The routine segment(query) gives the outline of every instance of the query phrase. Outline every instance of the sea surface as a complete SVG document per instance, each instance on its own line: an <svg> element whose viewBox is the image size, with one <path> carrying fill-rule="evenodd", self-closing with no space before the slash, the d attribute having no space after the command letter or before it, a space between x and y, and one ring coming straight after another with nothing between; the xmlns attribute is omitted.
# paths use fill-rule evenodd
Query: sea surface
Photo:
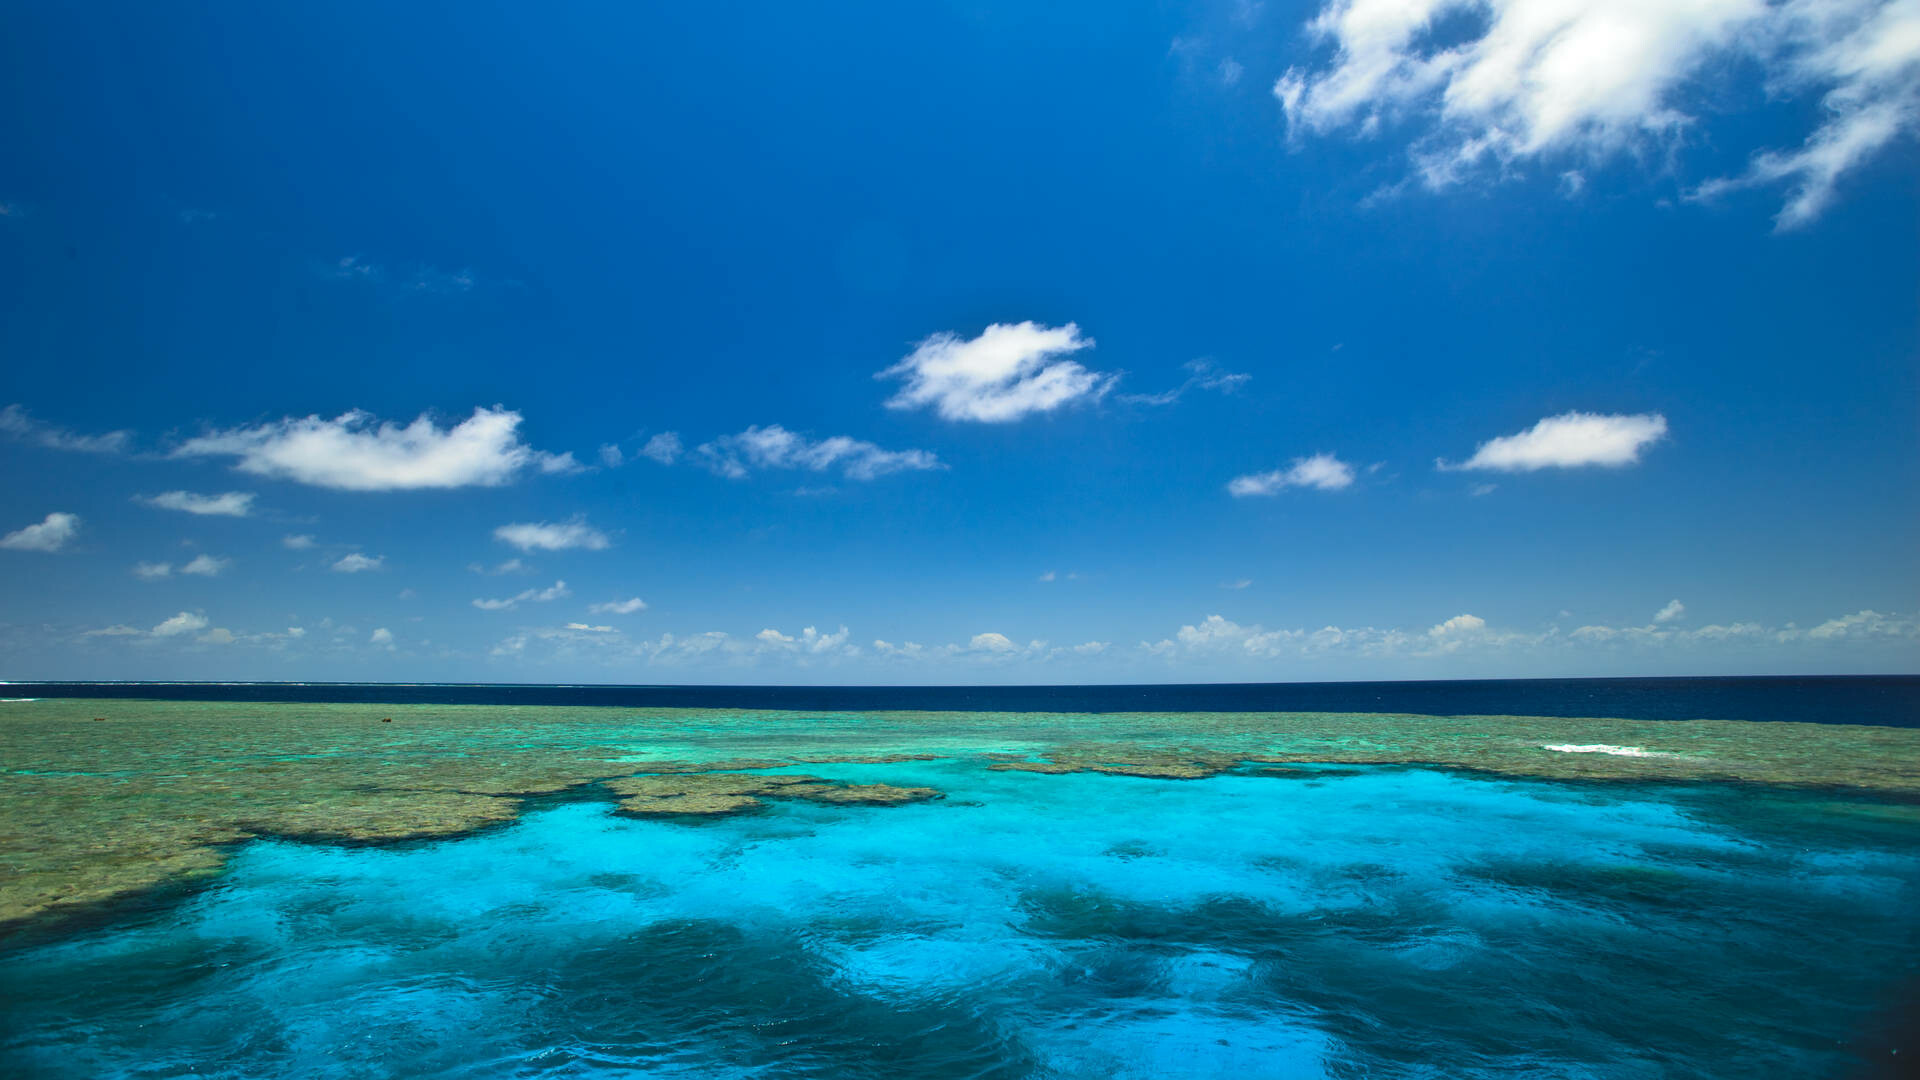
<svg viewBox="0 0 1920 1080"><path fill-rule="evenodd" d="M1055 1077L1546 1078L1901 1077L1920 1056L1920 679L1714 679L1322 686L864 689L12 684L0 706L0 1077Z"/></svg>

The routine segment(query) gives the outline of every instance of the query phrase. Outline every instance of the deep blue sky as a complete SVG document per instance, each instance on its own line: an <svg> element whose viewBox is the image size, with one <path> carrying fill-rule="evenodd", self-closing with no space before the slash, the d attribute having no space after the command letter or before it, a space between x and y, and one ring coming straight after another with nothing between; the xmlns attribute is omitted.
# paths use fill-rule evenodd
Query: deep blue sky
<svg viewBox="0 0 1920 1080"><path fill-rule="evenodd" d="M16 9L0 57L0 405L17 405L0 483L0 533L71 514L0 549L0 677L988 683L1920 670L1920 152L1909 129L1847 169L1809 220L1777 223L1793 180L1701 186L1745 173L1755 152L1794 150L1832 120L1820 83L1763 93L1797 55L1705 55L1658 104L1686 114L1622 138L1597 129L1425 183L1419 163L1500 118L1375 96L1378 128L1338 114L1288 112L1281 78L1335 79L1352 48L1304 28L1318 8L1271 4L1113 5L32 5ZM433 435L497 405L522 417L504 452L571 453L582 469L546 473L535 460L492 482L346 491L324 461L262 474L232 455L185 455L194 438L356 411ZM1078 364L1094 385L1011 420L887 406L907 382L876 377L940 333L964 345L996 324L1072 325L1095 344L1053 357ZM1505 470L1435 468L1565 413L1661 420L1628 460ZM851 477L842 457L821 471L696 447L771 424L812 440L845 436L940 465ZM1234 479L1330 454L1351 479L1234 496ZM512 523L585 523L606 546L521 552L494 533ZM192 514L143 502L164 492L253 493L244 515ZM668 466L639 455L649 437L676 432L684 451ZM120 443L76 448L74 438L130 431Z"/></svg>

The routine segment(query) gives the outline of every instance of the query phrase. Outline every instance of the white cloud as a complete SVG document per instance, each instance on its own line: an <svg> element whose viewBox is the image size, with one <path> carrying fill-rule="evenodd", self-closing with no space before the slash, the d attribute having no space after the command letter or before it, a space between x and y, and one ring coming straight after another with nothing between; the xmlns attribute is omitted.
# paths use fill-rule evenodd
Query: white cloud
<svg viewBox="0 0 1920 1080"><path fill-rule="evenodd" d="M1671 622L1682 617L1686 609L1684 604L1676 598L1672 600L1660 609L1653 617L1653 623L1660 624Z"/></svg>
<svg viewBox="0 0 1920 1080"><path fill-rule="evenodd" d="M566 624L566 629L570 630L593 633L608 633L615 632L615 627L604 625L591 625L576 622Z"/></svg>
<svg viewBox="0 0 1920 1080"><path fill-rule="evenodd" d="M310 535L300 534L296 535L292 534L283 537L282 543L285 548L292 550L307 550L315 547L315 538Z"/></svg>
<svg viewBox="0 0 1920 1080"><path fill-rule="evenodd" d="M424 265L398 270L366 259L357 254L342 257L321 267L321 276L335 280L358 281L390 288L403 293L450 295L470 292L477 282L474 272L465 268L451 271Z"/></svg>
<svg viewBox="0 0 1920 1080"><path fill-rule="evenodd" d="M183 611L163 621L152 628L151 634L158 637L169 637L204 630L210 623L203 615Z"/></svg>
<svg viewBox="0 0 1920 1080"><path fill-rule="evenodd" d="M231 558L217 557L202 553L180 568L181 574L211 577L217 576L231 564Z"/></svg>
<svg viewBox="0 0 1920 1080"><path fill-rule="evenodd" d="M1909 638L1920 637L1920 620L1911 616L1889 615L1870 610L1863 610L1853 614L1828 620L1806 631L1805 636L1810 639L1820 641L1882 637Z"/></svg>
<svg viewBox="0 0 1920 1080"><path fill-rule="evenodd" d="M390 630L383 627L374 629L369 638L369 643L375 645L391 645L394 639Z"/></svg>
<svg viewBox="0 0 1920 1080"><path fill-rule="evenodd" d="M751 467L821 471L836 468L848 479L866 481L893 473L945 468L933 453L920 450L887 451L874 444L842 435L814 441L775 424L764 427L751 426L739 434L721 437L698 447L696 453L709 468L721 475L736 479L747 476Z"/></svg>
<svg viewBox="0 0 1920 1080"><path fill-rule="evenodd" d="M133 437L130 431L120 430L92 436L77 434L67 429L35 420L20 405L12 404L0 410L0 433L12 439L50 449L74 452L108 454L124 452Z"/></svg>
<svg viewBox="0 0 1920 1080"><path fill-rule="evenodd" d="M1056 580L1057 576L1056 572L1052 570L1048 570L1040 575L1037 580L1041 582L1052 582Z"/></svg>
<svg viewBox="0 0 1920 1080"><path fill-rule="evenodd" d="M1509 472L1590 466L1619 467L1638 463L1643 450L1667 437L1668 423L1662 414L1607 415L1571 412L1543 419L1524 432L1492 439L1481 445L1470 459L1457 465L1437 460L1437 468L1505 471Z"/></svg>
<svg viewBox="0 0 1920 1080"><path fill-rule="evenodd" d="M605 534L587 525L581 517L558 523L516 523L500 526L493 531L496 539L527 552L539 550L552 551L573 549L604 550L612 543Z"/></svg>
<svg viewBox="0 0 1920 1080"><path fill-rule="evenodd" d="M600 447L599 454L602 463L609 468L617 468L624 464L626 459L624 453L617 444L605 444Z"/></svg>
<svg viewBox="0 0 1920 1080"><path fill-rule="evenodd" d="M1234 590L1244 590L1250 587L1253 583L1251 579L1242 578L1231 582L1222 583L1220 587L1225 589Z"/></svg>
<svg viewBox="0 0 1920 1080"><path fill-rule="evenodd" d="M1236 497L1273 495L1289 487L1304 487L1327 491L1340 490L1350 486L1356 477L1353 467L1330 454L1322 453L1305 458L1296 458L1288 468L1236 477L1227 485L1229 492Z"/></svg>
<svg viewBox="0 0 1920 1080"><path fill-rule="evenodd" d="M959 421L1008 422L1084 400L1097 400L1110 390L1119 377L1090 370L1066 356L1095 345L1072 323L1056 328L1029 322L990 325L976 338L966 340L950 332L938 333L919 343L911 354L875 377L903 379L905 385L885 404L894 410L932 407L942 418Z"/></svg>
<svg viewBox="0 0 1920 1080"><path fill-rule="evenodd" d="M571 456L548 454L528 448L517 435L521 414L500 407L476 409L470 418L444 430L424 414L406 427L375 419L369 412L352 411L330 421L314 416L286 419L254 427L219 431L187 441L174 451L174 456L232 456L243 472L340 490L379 491L503 485L529 466L548 473L578 470Z"/></svg>
<svg viewBox="0 0 1920 1080"><path fill-rule="evenodd" d="M500 599L476 599L471 602L474 607L485 611L510 610L525 602L548 602L572 595L564 581L556 581L553 586L542 590L528 589L512 597Z"/></svg>
<svg viewBox="0 0 1920 1080"><path fill-rule="evenodd" d="M165 579L172 575L172 565L164 562L159 563L137 562L132 570L135 576L148 581Z"/></svg>
<svg viewBox="0 0 1920 1080"><path fill-rule="evenodd" d="M849 644L850 633L844 625L835 633L822 633L814 626L807 626L797 635L786 635L775 629L764 629L754 636L761 648L778 652L787 652L811 656L839 654L844 655L857 655L860 648Z"/></svg>
<svg viewBox="0 0 1920 1080"><path fill-rule="evenodd" d="M227 492L216 495L205 495L176 490L149 497L136 495L134 501L156 508L180 511L196 515L248 517L255 494L247 492Z"/></svg>
<svg viewBox="0 0 1920 1080"><path fill-rule="evenodd" d="M999 654L1004 654L1016 651L1018 647L1006 636L997 632L985 632L974 635L970 640L969 648L978 651Z"/></svg>
<svg viewBox="0 0 1920 1080"><path fill-rule="evenodd" d="M529 572L532 568L528 566L518 556L505 560L490 568L476 562L468 565L468 570L476 574L492 576Z"/></svg>
<svg viewBox="0 0 1920 1080"><path fill-rule="evenodd" d="M331 565L331 570L343 573L356 573L383 569L385 555L371 557L358 553L349 553Z"/></svg>
<svg viewBox="0 0 1920 1080"><path fill-rule="evenodd" d="M588 610L590 614L607 614L630 615L646 609L646 604L639 596L628 599L608 602L597 603L590 605Z"/></svg>
<svg viewBox="0 0 1920 1080"><path fill-rule="evenodd" d="M683 450L681 438L676 432L662 432L651 437L641 450L640 454L662 465L671 465L679 457Z"/></svg>
<svg viewBox="0 0 1920 1080"><path fill-rule="evenodd" d="M26 526L0 537L0 549L51 552L58 551L77 534L81 520L76 514L61 512L49 513L40 523Z"/></svg>
<svg viewBox="0 0 1920 1080"><path fill-rule="evenodd" d="M1724 104L1731 77L1750 64L1760 66L1771 98L1821 94L1816 128L1798 149L1757 153L1744 175L1703 184L1692 195L1704 199L1738 188L1783 182L1793 186L1777 222L1787 228L1811 221L1832 201L1838 179L1891 143L1920 129L1920 6L1909 0L1670 0L1629 3L1613 0L1328 0L1308 26L1309 36L1335 48L1330 65L1290 70L1273 86L1295 134L1352 129L1369 138L1404 120L1417 126L1409 151L1421 183L1436 189L1482 175L1508 175L1533 162L1594 163L1625 155L1648 157L1676 149L1695 120L1693 102Z"/></svg>

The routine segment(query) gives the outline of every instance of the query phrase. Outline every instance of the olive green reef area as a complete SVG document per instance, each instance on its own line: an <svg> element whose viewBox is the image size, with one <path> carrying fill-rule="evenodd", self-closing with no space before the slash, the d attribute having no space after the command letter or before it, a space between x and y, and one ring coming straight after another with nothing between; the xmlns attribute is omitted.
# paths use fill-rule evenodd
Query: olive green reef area
<svg viewBox="0 0 1920 1080"><path fill-rule="evenodd" d="M235 844L260 836L340 843L384 843L454 836L514 820L533 797L604 798L616 813L684 822L802 802L874 808L941 797L930 787L828 780L805 770L850 762L877 766L938 759L995 770L1043 774L1092 771L1166 782L1233 774L1299 780L1309 765L1432 766L1516 777L1595 782L1740 782L1775 789L1820 789L1920 828L1920 729L1786 723L1292 713L1086 714L915 712L811 713L706 709L222 703L47 699L0 703L0 933L89 910L110 901L217 874Z"/></svg>

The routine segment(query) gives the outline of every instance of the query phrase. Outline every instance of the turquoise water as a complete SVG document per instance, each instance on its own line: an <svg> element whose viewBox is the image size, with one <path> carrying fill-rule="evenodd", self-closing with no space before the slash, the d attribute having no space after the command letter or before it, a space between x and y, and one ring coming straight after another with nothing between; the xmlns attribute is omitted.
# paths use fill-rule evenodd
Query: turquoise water
<svg viewBox="0 0 1920 1080"><path fill-rule="evenodd" d="M0 956L0 1074L24 1077L956 1076L1619 1077L1847 1076L1887 1055L1920 954L1920 840L1910 820L1856 805L1731 785L1666 787L1515 781L1420 769L1320 769L1290 779L1229 775L1198 781L991 772L954 763L807 766L814 775L941 788L945 801L882 809L781 803L758 815L692 822L622 819L603 801L553 802L507 827L458 839L385 848L251 842L213 885L104 926Z"/></svg>

